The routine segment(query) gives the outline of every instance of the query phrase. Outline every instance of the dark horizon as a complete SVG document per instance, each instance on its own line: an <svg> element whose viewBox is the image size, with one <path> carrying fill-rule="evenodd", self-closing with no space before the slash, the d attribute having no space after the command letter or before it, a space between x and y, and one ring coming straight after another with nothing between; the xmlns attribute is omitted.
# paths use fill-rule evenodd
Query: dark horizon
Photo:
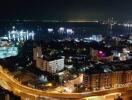
<svg viewBox="0 0 132 100"><path fill-rule="evenodd" d="M67 21L72 20L77 21L81 21L100 20L105 20L112 17L116 20L119 21L132 21L132 11L131 13L132 5L132 1L126 0L128 1L124 0L120 1L121 0L109 0L111 1L105 0L53 0L13 0L7 1L2 0L4 1L0 1L0 20L48 20Z"/></svg>

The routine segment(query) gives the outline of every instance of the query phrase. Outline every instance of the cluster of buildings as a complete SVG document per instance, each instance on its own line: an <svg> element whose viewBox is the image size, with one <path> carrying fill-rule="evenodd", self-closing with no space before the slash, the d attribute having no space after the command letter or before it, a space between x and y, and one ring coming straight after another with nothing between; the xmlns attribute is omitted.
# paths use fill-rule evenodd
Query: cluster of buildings
<svg viewBox="0 0 132 100"><path fill-rule="evenodd" d="M74 40L70 40L47 42L48 43L42 42L37 44L33 49L33 59L35 63L35 66L42 71L47 72L49 72L51 76L54 75L59 75L59 80L62 84L63 83L70 79L69 77L67 78L65 77L66 75L65 69L71 69L67 71L76 71L75 73L73 72L68 75L71 76L84 73L83 74L83 81L82 83L85 88L86 91L96 91L106 89L116 88L120 87L124 87L132 84L132 71L131 66L132 66L131 62L132 56L132 52L131 45L127 44L128 43L121 40L118 41L120 45L115 44L115 41L111 39L107 41L106 39L99 35L95 36L93 34L93 41L91 38L91 42L87 42L79 40L79 41Z"/></svg>
<svg viewBox="0 0 132 100"><path fill-rule="evenodd" d="M3 58L14 56L16 56L18 53L18 48L16 47L0 47L0 59Z"/></svg>
<svg viewBox="0 0 132 100"><path fill-rule="evenodd" d="M90 37L90 41L91 40L99 42L103 40L103 36L101 35L93 35Z"/></svg>
<svg viewBox="0 0 132 100"><path fill-rule="evenodd" d="M58 33L62 34L73 35L74 34L74 30L70 28L68 28L60 27L57 31ZM47 31L48 29L48 33L54 33L55 31L53 28L48 28Z"/></svg>
<svg viewBox="0 0 132 100"><path fill-rule="evenodd" d="M21 43L25 42L27 40L31 40L29 39L34 40L35 33L32 31L31 32L22 30L20 31L15 29L15 26L13 26L13 30L7 32L9 33L4 36L0 37L0 58L5 58L13 56L16 56L18 53L18 47L15 45L19 45Z"/></svg>
<svg viewBox="0 0 132 100"><path fill-rule="evenodd" d="M113 55L114 54L110 53L110 50L109 53L106 53L109 51L105 52L107 51L103 49L104 50L99 49L95 48L97 49L93 48L90 48L90 55L92 60L97 60L95 61L100 60L101 61L112 62L113 60Z"/></svg>
<svg viewBox="0 0 132 100"><path fill-rule="evenodd" d="M124 61L132 59L132 48L131 43L130 45L127 41L126 43L126 39L116 37L119 38L115 40L115 39L110 40L106 41L108 40L102 40L104 41L97 44L94 44L94 46L91 46L90 50L90 54L92 59L100 60L110 62L117 62Z"/></svg>
<svg viewBox="0 0 132 100"><path fill-rule="evenodd" d="M44 58L42 52L42 48L41 47L37 47L33 49L33 57L36 62L36 67L42 70L42 71L46 71L50 73L54 73L53 74L58 72L64 69L64 58L62 57L58 57L52 58L54 57Z"/></svg>
<svg viewBox="0 0 132 100"><path fill-rule="evenodd" d="M0 37L1 46L2 45L7 45L11 42L24 42L28 40L34 40L35 32L34 31L30 31L26 30L28 31L20 30L15 29L15 26L13 26L13 29L7 32L9 33L5 34L5 36Z"/></svg>
<svg viewBox="0 0 132 100"><path fill-rule="evenodd" d="M116 66L115 64L115 66L113 65L109 66L105 65L106 66L107 67L103 67L104 65L101 65L97 66L93 68L91 68L84 73L83 76L83 84L85 88L86 91L96 91L106 89L116 88L129 86L132 85L132 72L131 68L132 64L128 63L130 64L126 64L125 66L120 65Z"/></svg>
<svg viewBox="0 0 132 100"><path fill-rule="evenodd" d="M100 42L104 40L104 37L101 35L91 35L90 37L86 37L82 39L84 42L89 42L93 41ZM75 40L76 40L76 39L75 38Z"/></svg>
<svg viewBox="0 0 132 100"><path fill-rule="evenodd" d="M7 37L9 41L16 41L20 42L21 41L25 41L30 39L34 40L35 33L34 32L34 31L29 32L27 29L27 31L21 30L20 31L15 29L15 27L13 27L13 30L9 31L8 32L8 36Z"/></svg>

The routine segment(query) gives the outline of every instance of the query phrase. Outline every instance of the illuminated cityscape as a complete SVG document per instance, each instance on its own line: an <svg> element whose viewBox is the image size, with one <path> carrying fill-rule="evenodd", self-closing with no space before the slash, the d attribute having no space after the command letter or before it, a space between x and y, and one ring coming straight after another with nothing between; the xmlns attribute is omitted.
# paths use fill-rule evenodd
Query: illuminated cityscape
<svg viewBox="0 0 132 100"><path fill-rule="evenodd" d="M20 30L22 31L15 30L15 26L13 26L13 30L8 32L8 37L7 37L9 41L20 41L18 42L23 41L25 41L30 39L34 40L34 37L35 33L33 31L31 32Z"/></svg>
<svg viewBox="0 0 132 100"><path fill-rule="evenodd" d="M18 1L0 1L0 10L1 14L0 19L0 100L132 100L132 16L131 12L132 6L132 1L122 0L123 1L113 0L99 0L52 0L39 0L35 1L35 0L30 1L20 0Z"/></svg>

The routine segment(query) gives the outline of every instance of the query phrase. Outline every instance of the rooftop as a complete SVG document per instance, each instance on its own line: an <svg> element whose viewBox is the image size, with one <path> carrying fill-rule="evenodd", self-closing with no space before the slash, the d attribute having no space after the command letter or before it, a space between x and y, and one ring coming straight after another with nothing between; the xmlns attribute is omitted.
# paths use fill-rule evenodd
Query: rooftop
<svg viewBox="0 0 132 100"><path fill-rule="evenodd" d="M103 73L107 73L119 71L130 70L132 70L132 66L131 68L132 64L132 63L129 62L131 61L128 61L124 62L113 63L103 64L94 64L93 67L91 67L84 72L87 74L94 74Z"/></svg>

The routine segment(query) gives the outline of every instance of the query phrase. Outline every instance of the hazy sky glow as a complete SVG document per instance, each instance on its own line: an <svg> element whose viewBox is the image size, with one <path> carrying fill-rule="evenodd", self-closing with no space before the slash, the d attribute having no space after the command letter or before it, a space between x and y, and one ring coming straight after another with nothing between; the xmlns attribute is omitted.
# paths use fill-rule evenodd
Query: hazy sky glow
<svg viewBox="0 0 132 100"><path fill-rule="evenodd" d="M3 0L3 1L4 2L0 1L0 19L34 19L57 20L89 20L100 19L104 19L110 17L114 17L118 20L132 20L132 1L122 0L8 0L7 2Z"/></svg>

